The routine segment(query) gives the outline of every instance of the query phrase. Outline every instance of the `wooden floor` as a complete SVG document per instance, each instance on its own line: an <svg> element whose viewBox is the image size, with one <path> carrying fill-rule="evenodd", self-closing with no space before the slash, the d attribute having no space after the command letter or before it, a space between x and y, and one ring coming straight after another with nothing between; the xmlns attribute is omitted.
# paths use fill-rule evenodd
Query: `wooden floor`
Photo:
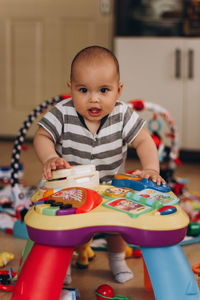
<svg viewBox="0 0 200 300"><path fill-rule="evenodd" d="M153 293L145 290L143 283L143 267L142 260L132 258L127 260L127 263L134 273L134 278L125 284L119 284L114 281L108 266L107 253L106 251L96 251L96 257L90 264L88 269L84 270L77 270L74 266L72 269L72 276L73 280L69 287L80 289L81 300L95 300L96 298L94 291L98 286L105 283L112 286L116 294L120 294L124 296L129 296L131 300L151 300L155 299ZM4 251L8 251L15 254L15 259L12 261L5 267L0 269L7 269L12 266L13 271L17 271L22 251L25 245L26 241L21 239L16 238L11 235L0 232L0 253ZM24 176L25 180L28 185L34 185L38 184L41 174L41 167L35 155L31 145L29 145L29 151L21 153L21 159L24 164L25 172ZM188 188L192 191L200 192L200 164L184 164L177 169L176 174L181 177L189 179ZM187 246L183 246L183 250L191 266L200 263L200 243ZM6 142L0 142L0 164L1 166L10 164L11 153L13 144ZM6 300L11 299L11 292L0 292L0 300ZM134 168L139 164L134 160L127 160L127 169Z"/></svg>

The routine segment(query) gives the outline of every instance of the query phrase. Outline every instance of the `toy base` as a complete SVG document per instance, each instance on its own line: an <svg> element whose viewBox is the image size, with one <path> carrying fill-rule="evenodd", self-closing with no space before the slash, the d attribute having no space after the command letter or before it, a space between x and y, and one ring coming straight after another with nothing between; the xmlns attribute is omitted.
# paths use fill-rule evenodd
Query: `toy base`
<svg viewBox="0 0 200 300"><path fill-rule="evenodd" d="M73 248L59 247L50 247L38 244L34 244L23 266L19 275L13 295L11 299L14 300L48 300L50 299L59 300L64 280L71 257L73 252Z"/></svg>
<svg viewBox="0 0 200 300"><path fill-rule="evenodd" d="M198 286L195 277L182 249L178 244L173 246L152 248L154 247L146 248L141 248L143 255L149 274L153 288L156 300L200 300L200 294Z"/></svg>

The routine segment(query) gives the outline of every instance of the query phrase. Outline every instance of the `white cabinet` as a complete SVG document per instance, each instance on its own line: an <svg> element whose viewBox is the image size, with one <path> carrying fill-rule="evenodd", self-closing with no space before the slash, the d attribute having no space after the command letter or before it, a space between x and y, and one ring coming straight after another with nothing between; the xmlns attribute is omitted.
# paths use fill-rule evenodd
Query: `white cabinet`
<svg viewBox="0 0 200 300"><path fill-rule="evenodd" d="M144 37L138 38L132 37L130 38L116 37L114 44L115 53L119 61L120 66L121 80L124 84L124 89L121 98L127 101L131 99L135 99L139 98L151 102L159 104L166 108L171 114L174 119L179 132L180 148L186 150L200 150L200 38L150 38Z"/></svg>

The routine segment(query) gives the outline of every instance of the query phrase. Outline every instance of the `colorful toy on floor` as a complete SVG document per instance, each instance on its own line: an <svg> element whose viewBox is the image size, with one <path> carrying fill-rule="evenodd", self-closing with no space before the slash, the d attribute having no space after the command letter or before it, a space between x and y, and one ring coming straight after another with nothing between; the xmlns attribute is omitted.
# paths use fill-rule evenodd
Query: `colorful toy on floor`
<svg viewBox="0 0 200 300"><path fill-rule="evenodd" d="M200 275L200 264L196 264L198 265L194 265L192 268L193 272L196 274Z"/></svg>
<svg viewBox="0 0 200 300"><path fill-rule="evenodd" d="M4 252L0 253L0 267L3 267L7 265L9 261L13 260L14 258L14 254L9 252Z"/></svg>
<svg viewBox="0 0 200 300"><path fill-rule="evenodd" d="M180 196L180 204L182 208L188 215L190 219L190 223L189 223L187 232L187 236L184 242L184 244L190 244L200 242L200 195L193 193L189 193L185 188L183 192Z"/></svg>
<svg viewBox="0 0 200 300"><path fill-rule="evenodd" d="M199 222L200 224L200 195L196 193L190 193L186 190L185 190L180 197L181 199L181 205L182 207L186 212L189 215L191 223L192 222Z"/></svg>
<svg viewBox="0 0 200 300"><path fill-rule="evenodd" d="M76 264L79 269L84 269L88 267L89 263L89 261L92 261L94 259L95 255L94 251L93 250L90 246L92 239L89 242L82 245L76 247L75 249L78 254L78 256L76 260Z"/></svg>
<svg viewBox="0 0 200 300"><path fill-rule="evenodd" d="M140 246L148 271L154 291L157 300L199 300L200 296L198 287L192 270L181 248L178 244L184 237L186 233L189 219L183 210L177 205L176 196L169 191L162 192L147 186L148 194L146 190L133 190L139 186L133 184L132 189L124 187L100 185L92 190L81 187L68 187L36 201L25 217L28 232L33 244L21 268L13 295L12 300L26 299L39 300L59 299L66 272L75 246L88 242L96 232L119 232L127 243ZM159 207L155 207L152 195L152 201L147 201L146 195L150 195L159 193ZM45 276L46 280L41 286L39 279ZM179 285L175 284L179 277ZM168 201L166 195L170 195ZM166 290L166 281L168 286Z"/></svg>
<svg viewBox="0 0 200 300"><path fill-rule="evenodd" d="M196 236L200 235L200 223L194 222L190 222L188 226L187 233L188 236Z"/></svg>
<svg viewBox="0 0 200 300"><path fill-rule="evenodd" d="M98 300L103 300L107 299L114 300L120 299L118 300L130 300L130 298L129 297L125 297L121 295L114 294L114 290L113 289L110 285L104 284L103 284L99 286L95 291L96 296Z"/></svg>
<svg viewBox="0 0 200 300"><path fill-rule="evenodd" d="M23 220L24 216L28 209L30 202L28 199L31 194L32 189L23 185L22 181L23 169L21 164L19 164L19 172L18 176L19 184L14 187L11 186L11 176L12 168L7 167L5 168L1 168L0 172L3 179L1 180L2 188L0 191L0 230L7 232L12 233L16 236L26 238L28 238L26 228L23 224Z"/></svg>
<svg viewBox="0 0 200 300"><path fill-rule="evenodd" d="M112 287L106 284L102 284L104 285L100 285L95 292L98 300L107 299L103 296L109 297L110 299L114 297L114 291Z"/></svg>
<svg viewBox="0 0 200 300"><path fill-rule="evenodd" d="M132 251L132 257L137 258L142 258L142 253L141 249L136 249Z"/></svg>
<svg viewBox="0 0 200 300"><path fill-rule="evenodd" d="M61 292L60 300L80 300L80 293L78 289L63 288Z"/></svg>
<svg viewBox="0 0 200 300"><path fill-rule="evenodd" d="M194 265L192 268L193 271L196 275L197 282L200 289L200 264L196 264L198 265Z"/></svg>
<svg viewBox="0 0 200 300"><path fill-rule="evenodd" d="M15 287L15 280L17 277L17 273L13 272L10 268L7 272L7 270L0 271L0 290L5 291L13 291Z"/></svg>

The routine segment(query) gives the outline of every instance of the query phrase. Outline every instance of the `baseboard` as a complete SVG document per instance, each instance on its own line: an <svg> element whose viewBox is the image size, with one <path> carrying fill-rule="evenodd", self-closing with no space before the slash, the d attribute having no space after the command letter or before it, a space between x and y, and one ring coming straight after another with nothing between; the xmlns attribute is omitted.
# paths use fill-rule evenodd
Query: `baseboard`
<svg viewBox="0 0 200 300"><path fill-rule="evenodd" d="M192 151L184 150L180 150L180 154L179 154L181 162L182 161L187 162L191 162L200 163L200 151Z"/></svg>
<svg viewBox="0 0 200 300"><path fill-rule="evenodd" d="M180 150L179 157L182 162L183 162L200 163L200 151L192 151L184 150ZM130 158L137 158L137 155L135 149L130 147L129 149L128 147L128 152L127 157Z"/></svg>
<svg viewBox="0 0 200 300"><path fill-rule="evenodd" d="M17 136L0 136L0 142L14 142ZM31 143L33 142L33 138L29 137L25 137L24 142L27 143Z"/></svg>

